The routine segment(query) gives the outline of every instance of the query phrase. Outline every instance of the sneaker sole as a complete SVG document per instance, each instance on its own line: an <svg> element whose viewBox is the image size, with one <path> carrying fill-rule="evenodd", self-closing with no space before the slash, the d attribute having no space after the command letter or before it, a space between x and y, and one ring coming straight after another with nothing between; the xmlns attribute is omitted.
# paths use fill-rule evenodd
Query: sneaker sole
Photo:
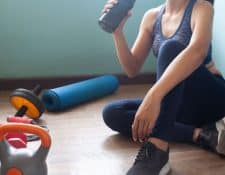
<svg viewBox="0 0 225 175"><path fill-rule="evenodd" d="M166 175L170 172L170 168L169 161L168 163L164 165L164 166L159 173L159 175Z"/></svg>
<svg viewBox="0 0 225 175"><path fill-rule="evenodd" d="M218 122L217 121L216 126L219 134L218 139L218 144L216 149L218 153L225 156L225 122L222 120Z"/></svg>

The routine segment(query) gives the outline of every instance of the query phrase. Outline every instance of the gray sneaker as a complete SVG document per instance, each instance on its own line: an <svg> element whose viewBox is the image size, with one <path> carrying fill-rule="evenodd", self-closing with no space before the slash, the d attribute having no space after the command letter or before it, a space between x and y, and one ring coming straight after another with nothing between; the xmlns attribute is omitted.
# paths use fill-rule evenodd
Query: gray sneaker
<svg viewBox="0 0 225 175"><path fill-rule="evenodd" d="M198 145L206 149L214 152L220 155L225 156L225 124L223 120L221 120L216 123L217 124L212 124L211 126L207 126L203 127L201 132L200 133L198 138L197 139L197 145Z"/></svg>
<svg viewBox="0 0 225 175"><path fill-rule="evenodd" d="M164 175L168 174L170 170L169 161L169 147L168 150L166 152L159 149L153 144L149 142L145 142L139 151L137 156L133 165L127 173L127 175Z"/></svg>

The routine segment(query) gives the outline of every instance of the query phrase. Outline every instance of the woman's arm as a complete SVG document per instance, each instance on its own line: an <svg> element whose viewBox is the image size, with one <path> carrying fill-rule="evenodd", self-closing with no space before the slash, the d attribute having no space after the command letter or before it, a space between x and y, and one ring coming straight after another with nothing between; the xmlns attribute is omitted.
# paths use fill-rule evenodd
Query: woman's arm
<svg viewBox="0 0 225 175"><path fill-rule="evenodd" d="M149 53L152 46L152 37L151 39L152 32L156 17L158 13L158 9L151 9L145 14L140 25L139 32L135 42L131 50L128 45L125 37L122 31L123 26L125 22L126 21L123 21L121 26L113 33L113 38L115 43L117 55L120 63L122 66L124 70L129 77L133 77L137 75Z"/></svg>

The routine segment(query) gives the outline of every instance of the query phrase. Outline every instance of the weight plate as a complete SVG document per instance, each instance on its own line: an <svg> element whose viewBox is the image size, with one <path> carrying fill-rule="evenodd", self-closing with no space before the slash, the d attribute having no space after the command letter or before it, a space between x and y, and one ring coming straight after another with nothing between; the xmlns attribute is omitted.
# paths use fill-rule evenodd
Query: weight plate
<svg viewBox="0 0 225 175"><path fill-rule="evenodd" d="M10 101L13 106L18 110L23 106L26 106L27 108L26 115L30 117L35 119L40 117L45 110L44 106L42 102L38 97L38 96L33 93L32 91L25 89L19 88L21 89L16 89L10 96Z"/></svg>

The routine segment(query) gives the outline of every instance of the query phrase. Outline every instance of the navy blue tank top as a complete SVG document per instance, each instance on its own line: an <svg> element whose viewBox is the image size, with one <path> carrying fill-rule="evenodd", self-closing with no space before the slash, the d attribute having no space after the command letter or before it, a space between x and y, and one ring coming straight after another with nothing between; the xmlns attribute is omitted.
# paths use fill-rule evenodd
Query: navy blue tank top
<svg viewBox="0 0 225 175"><path fill-rule="evenodd" d="M153 40L152 46L153 54L157 57L158 57L158 53L161 45L167 40L171 39L176 40L186 47L189 43L192 35L191 22L191 17L194 5L196 2L196 0L190 0L186 8L181 22L175 33L172 36L168 37L164 36L162 30L162 18L165 11L165 5L162 7L157 17L156 21L154 25L152 36L152 42ZM203 64L206 64L210 62L212 58L212 48L211 43L210 45L207 56L206 57Z"/></svg>

